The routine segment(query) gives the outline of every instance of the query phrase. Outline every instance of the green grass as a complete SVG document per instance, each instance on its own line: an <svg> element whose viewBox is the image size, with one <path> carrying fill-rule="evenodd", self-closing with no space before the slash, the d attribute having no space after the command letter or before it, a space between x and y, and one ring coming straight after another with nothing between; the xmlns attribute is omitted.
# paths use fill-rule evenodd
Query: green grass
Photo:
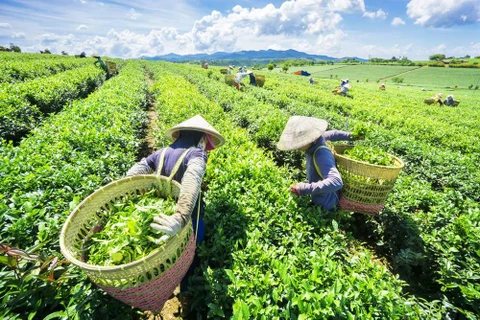
<svg viewBox="0 0 480 320"><path fill-rule="evenodd" d="M480 76L480 72L478 69L462 68L448 68L428 67L415 70L411 72L400 76L404 79L403 84L407 85L429 87L452 89L456 86L461 89L467 89L471 85L475 86L479 80Z"/></svg>
<svg viewBox="0 0 480 320"><path fill-rule="evenodd" d="M347 78L352 82L356 82L358 79L360 82L364 82L368 79L370 83L371 82L375 82L379 79L392 76L418 68L414 66L393 66L371 65L343 65L343 67L336 69L332 70L318 71L311 73L316 78L338 79ZM310 72L308 68L307 71Z"/></svg>

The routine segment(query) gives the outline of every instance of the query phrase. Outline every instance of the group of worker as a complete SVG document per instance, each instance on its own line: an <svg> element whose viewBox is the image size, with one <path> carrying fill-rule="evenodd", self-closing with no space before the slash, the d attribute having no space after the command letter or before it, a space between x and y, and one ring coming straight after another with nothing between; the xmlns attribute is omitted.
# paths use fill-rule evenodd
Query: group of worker
<svg viewBox="0 0 480 320"><path fill-rule="evenodd" d="M438 93L434 96L433 96L428 99L425 100L430 101L430 103L438 103L439 105L452 106L452 107L457 106L459 102L455 100L454 99L453 95L448 95L446 99L442 101L443 97L442 93Z"/></svg>
<svg viewBox="0 0 480 320"><path fill-rule="evenodd" d="M154 218L150 227L165 233L163 240L173 237L191 220L195 232L197 245L203 243L205 232L205 224L204 220L205 204L199 191L206 168L208 156L207 151L213 150L225 144L225 138L199 114L169 129L165 133L166 138L173 142L170 145L157 151L133 165L127 172L127 176L160 173L165 176L170 176L173 170L177 170L173 179L181 184L180 192L174 214L170 216L160 214ZM326 141L349 141L360 137L352 137L352 133L336 130L326 131L328 124L326 120L309 117L293 116L288 120L277 145L278 150L303 150L306 155L307 182L300 182L289 187L290 192L297 196L311 195L312 203L328 210L334 209L339 204L339 192L343 186L342 179L336 165L332 151L326 145ZM180 293L188 295L188 281L197 263L195 259L180 286Z"/></svg>
<svg viewBox="0 0 480 320"><path fill-rule="evenodd" d="M242 79L248 76L250 81L250 85L255 86L256 86L255 74L250 70L248 70L246 66L242 66L244 67L239 67L236 74L235 73L234 84L235 87L239 92ZM233 73L233 66L229 65L227 72L229 75Z"/></svg>

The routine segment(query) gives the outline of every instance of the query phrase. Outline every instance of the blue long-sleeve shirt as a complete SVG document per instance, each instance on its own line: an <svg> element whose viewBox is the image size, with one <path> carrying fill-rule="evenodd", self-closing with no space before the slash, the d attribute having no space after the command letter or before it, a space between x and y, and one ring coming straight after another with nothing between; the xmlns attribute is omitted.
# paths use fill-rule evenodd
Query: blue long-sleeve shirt
<svg viewBox="0 0 480 320"><path fill-rule="evenodd" d="M329 210L333 209L339 203L339 191L344 186L339 171L337 170L335 160L332 152L327 148L320 148L326 146L326 141L349 141L352 135L348 132L336 130L331 130L325 132L306 152L306 166L308 183L301 183L297 184L300 196L307 195L311 195L313 203ZM313 159L315 155L315 161L321 173L322 178L317 171Z"/></svg>

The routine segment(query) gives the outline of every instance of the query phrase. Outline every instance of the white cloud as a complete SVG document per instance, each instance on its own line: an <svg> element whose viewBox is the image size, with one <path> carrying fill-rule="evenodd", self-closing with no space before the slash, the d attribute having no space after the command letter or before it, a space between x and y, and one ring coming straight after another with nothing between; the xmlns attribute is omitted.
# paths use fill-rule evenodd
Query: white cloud
<svg viewBox="0 0 480 320"><path fill-rule="evenodd" d="M276 43L272 44L270 44L267 49L268 50L284 50L283 47Z"/></svg>
<svg viewBox="0 0 480 320"><path fill-rule="evenodd" d="M12 28L10 24L8 23L0 23L0 28L10 29Z"/></svg>
<svg viewBox="0 0 480 320"><path fill-rule="evenodd" d="M316 45L320 48L322 48L322 51L326 53L333 54L340 52L342 40L348 35L346 34L340 30L336 30L336 31L330 34L323 36L319 36L317 40Z"/></svg>
<svg viewBox="0 0 480 320"><path fill-rule="evenodd" d="M399 17L395 17L392 21L391 25L396 26L405 25L405 21L404 21L400 18Z"/></svg>
<svg viewBox="0 0 480 320"><path fill-rule="evenodd" d="M74 47L77 41L74 35L72 34L64 35L60 35L52 33L46 33L37 37L39 44L42 48L45 47L49 49L50 51L55 50L56 47L58 51L63 50L64 47ZM61 47L61 49L60 50L57 48Z"/></svg>
<svg viewBox="0 0 480 320"><path fill-rule="evenodd" d="M87 4L89 2L86 0L81 0L79 1L83 4Z"/></svg>
<svg viewBox="0 0 480 320"><path fill-rule="evenodd" d="M380 9L375 12L371 12L365 11L363 14L364 17L367 17L371 19L377 18L380 19L385 20L387 16L387 12L386 14L382 9Z"/></svg>
<svg viewBox="0 0 480 320"><path fill-rule="evenodd" d="M131 8L128 14L127 15L128 18L132 20L136 20L137 18L141 16L142 15L134 10L136 9Z"/></svg>
<svg viewBox="0 0 480 320"><path fill-rule="evenodd" d="M82 24L83 25L79 25L76 29L77 30L86 30L89 28L87 26Z"/></svg>
<svg viewBox="0 0 480 320"><path fill-rule="evenodd" d="M463 57L469 54L471 57L480 56L480 42L474 43L476 42L472 42L467 45L461 46L451 47L445 44L441 44L437 46L427 49L422 50L420 53L423 56L427 57L430 55L439 53L444 54L448 57L450 56L459 57Z"/></svg>
<svg viewBox="0 0 480 320"><path fill-rule="evenodd" d="M476 23L480 21L480 1L476 0L411 0L407 5L407 14L411 19L415 20L415 24L427 27L449 27L454 25L471 24Z"/></svg>
<svg viewBox="0 0 480 320"><path fill-rule="evenodd" d="M43 34L37 38L38 42L32 49L35 51L46 48L50 49L50 51L58 53L62 51L73 52L80 52L84 51L88 54L96 53L102 55L117 57L128 58L144 56L153 56L163 54L167 42L176 42L178 35L176 29L170 28L165 28L157 30L152 30L147 34L141 34L126 30L119 32L113 29L108 32L105 36L97 36L84 40L77 39L73 34L63 35L55 34L51 33Z"/></svg>
<svg viewBox="0 0 480 320"><path fill-rule="evenodd" d="M295 49L311 53L323 54L338 52L346 35L338 30L344 13L356 12L365 13L364 0L287 0L277 7L272 4L257 8L246 8L236 5L228 14L215 11L195 21L190 29L179 29L168 27L154 29L148 33L142 32L138 25L145 22L143 18L137 20L132 28L112 29L104 36L98 35L87 39L83 36L64 35L45 33L36 39L42 51L47 45L51 51L84 52L129 58L158 55L173 52L184 54L203 52L210 53L221 51L257 50L263 49L269 44L275 44L284 49ZM133 8L128 11L127 16L133 20L141 15ZM84 17L78 21L89 22L84 25L79 25L76 30L83 30L91 23ZM377 13L380 18L384 12L380 9ZM128 24L130 20L122 19Z"/></svg>
<svg viewBox="0 0 480 320"><path fill-rule="evenodd" d="M444 44L441 44L437 46L432 49L434 51L432 52L441 53L445 53L445 49L448 47Z"/></svg>
<svg viewBox="0 0 480 320"><path fill-rule="evenodd" d="M366 45L359 48L357 55L371 58L375 57L380 58L390 58L394 56L397 57L407 57L413 53L412 50L414 45L415 44L411 43L403 46L396 44L390 47L385 47L378 45Z"/></svg>
<svg viewBox="0 0 480 320"><path fill-rule="evenodd" d="M14 38L21 39L26 37L26 36L24 32L14 32L11 37Z"/></svg>
<svg viewBox="0 0 480 320"><path fill-rule="evenodd" d="M189 38L192 42L193 51L205 51L211 53L217 51L231 51L235 49L239 38L246 34L253 34L258 38L281 35L294 38L292 41L299 36L313 35L319 37L319 41L324 42L323 38L336 32L339 24L342 20L341 12L364 12L365 8L363 0L327 0L323 1L305 0L296 1L285 1L277 8L273 4L269 4L262 8L246 8L236 5L229 14L225 15L217 11L196 21L191 31L181 37L187 42ZM385 15L384 11L378 10L378 18Z"/></svg>

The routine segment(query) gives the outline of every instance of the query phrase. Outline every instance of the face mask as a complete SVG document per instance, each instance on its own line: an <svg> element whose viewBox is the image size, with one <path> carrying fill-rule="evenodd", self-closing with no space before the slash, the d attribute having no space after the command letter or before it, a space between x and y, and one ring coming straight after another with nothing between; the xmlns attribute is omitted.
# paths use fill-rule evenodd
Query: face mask
<svg viewBox="0 0 480 320"><path fill-rule="evenodd" d="M207 133L205 136L207 139L206 149L207 151L215 149L215 145L212 138L210 134Z"/></svg>

